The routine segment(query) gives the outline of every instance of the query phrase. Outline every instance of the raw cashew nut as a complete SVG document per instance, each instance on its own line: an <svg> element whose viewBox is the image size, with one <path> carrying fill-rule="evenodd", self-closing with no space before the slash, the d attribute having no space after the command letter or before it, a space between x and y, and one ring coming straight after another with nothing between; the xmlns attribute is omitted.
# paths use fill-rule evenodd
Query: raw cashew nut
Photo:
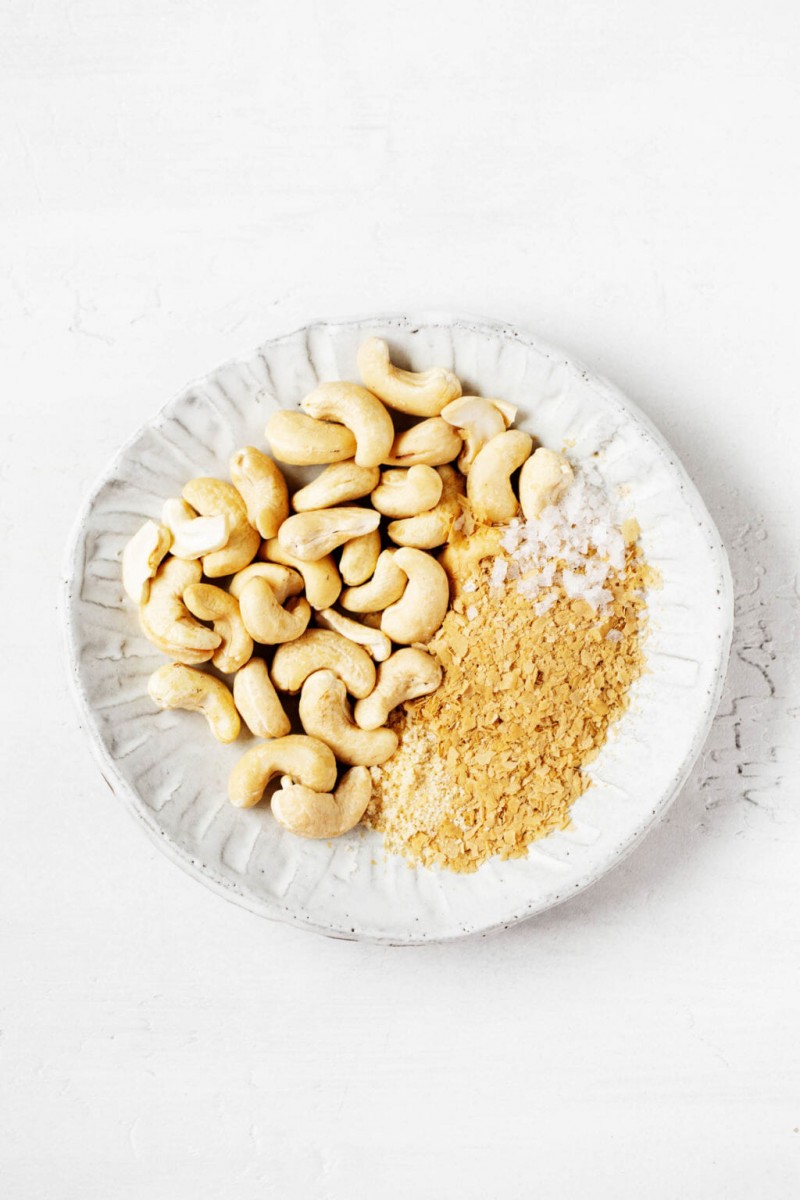
<svg viewBox="0 0 800 1200"><path fill-rule="evenodd" d="M287 483L280 469L273 460L251 445L237 451L230 460L230 472L232 481L245 503L249 522L258 530L262 538L274 537L289 512Z"/></svg>
<svg viewBox="0 0 800 1200"><path fill-rule="evenodd" d="M461 430L464 441L464 447L458 459L458 467L466 476L478 453L487 442L507 429L510 422L506 419L506 415L495 401L475 396L463 396L446 406L441 415L444 420Z"/></svg>
<svg viewBox="0 0 800 1200"><path fill-rule="evenodd" d="M394 438L394 428L391 416L378 398L369 391L353 383L337 381L320 383L302 402L302 407L312 418L334 420L352 431L356 440L355 464L366 468L378 466L389 452Z"/></svg>
<svg viewBox="0 0 800 1200"><path fill-rule="evenodd" d="M370 773L366 767L352 767L343 777L335 793L321 793L293 783L285 776L281 788L273 794L271 805L273 814L278 822L293 834L309 838L332 839L341 836L357 825L366 810L372 795L372 783Z"/></svg>
<svg viewBox="0 0 800 1200"><path fill-rule="evenodd" d="M371 492L378 485L380 473L377 466L373 467L358 466L352 459L326 467L311 483L295 493L292 499L292 507L297 512L301 512L327 508L361 498Z"/></svg>
<svg viewBox="0 0 800 1200"><path fill-rule="evenodd" d="M240 731L240 719L230 691L223 682L193 667L173 662L163 666L151 676L148 685L148 693L153 701L163 709L184 709L201 712L206 718L213 734L220 742L229 743L236 740Z"/></svg>
<svg viewBox="0 0 800 1200"><path fill-rule="evenodd" d="M172 536L172 551L175 557L190 560L198 559L222 548L228 541L229 531L227 517L222 513L213 516L199 517L196 512L184 499L172 498L165 501L161 515L162 522L169 530Z"/></svg>
<svg viewBox="0 0 800 1200"><path fill-rule="evenodd" d="M453 373L443 368L433 368L420 374L397 368L391 363L388 344L383 340L373 336L361 344L357 356L358 368L365 385L389 406L403 412L428 417L437 415L447 403L461 395L461 384Z"/></svg>
<svg viewBox="0 0 800 1200"><path fill-rule="evenodd" d="M233 769L229 778L228 795L231 803L240 808L250 808L259 803L268 784L276 775L287 776L316 791L326 792L335 785L337 772L335 757L329 746L313 737L292 734L259 744L247 751Z"/></svg>
<svg viewBox="0 0 800 1200"><path fill-rule="evenodd" d="M303 597L289 601L288 607L282 607L269 583L262 577L253 577L242 590L239 600L241 616L247 631L253 639L261 644L274 645L293 640L304 632L310 619L311 611L308 601Z"/></svg>
<svg viewBox="0 0 800 1200"><path fill-rule="evenodd" d="M327 555L313 562L307 562L285 551L276 537L262 544L260 556L271 562L285 565L294 568L301 576L304 582L306 598L313 608L318 609L327 608L335 603L341 591L342 582L333 557Z"/></svg>
<svg viewBox="0 0 800 1200"><path fill-rule="evenodd" d="M442 480L435 470L430 466L418 464L407 469L392 469L381 473L380 483L371 494L372 505L382 514L394 518L407 518L432 509L439 501L442 491Z"/></svg>
<svg viewBox="0 0 800 1200"><path fill-rule="evenodd" d="M391 653L391 640L379 629L373 629L342 614L331 608L316 613L316 623L323 628L333 630L357 644L363 646L376 662L385 661Z"/></svg>
<svg viewBox="0 0 800 1200"><path fill-rule="evenodd" d="M237 708L246 725L252 734L265 739L283 737L291 731L291 723L284 710L270 678L266 662L260 658L252 658L235 675L233 683L233 697Z"/></svg>
<svg viewBox="0 0 800 1200"><path fill-rule="evenodd" d="M442 566L430 554L414 548L404 547L394 552L394 565L407 576L408 582L401 598L384 610L380 627L393 641L401 644L424 643L430 639L444 620L449 602L449 586L447 576Z"/></svg>
<svg viewBox="0 0 800 1200"><path fill-rule="evenodd" d="M440 417L435 417L422 421L397 435L393 443L390 454L385 461L390 466L409 466L419 464L436 466L451 462L459 453L463 444L462 437L454 427Z"/></svg>
<svg viewBox="0 0 800 1200"><path fill-rule="evenodd" d="M244 588L250 580L257 577L264 578L273 590L279 603L282 604L291 596L297 595L303 591L303 578L298 572L288 567L266 562L259 562L251 564L231 577L229 585L230 594L239 599Z"/></svg>
<svg viewBox="0 0 800 1200"><path fill-rule="evenodd" d="M196 664L210 660L221 641L219 634L196 621L189 612L183 600L184 591L190 586L199 583L202 575L201 563L169 557L160 566L151 583L148 597L139 610L141 628L146 636L158 649L184 664Z"/></svg>
<svg viewBox="0 0 800 1200"><path fill-rule="evenodd" d="M345 543L340 554L339 569L343 580L347 585L354 586L366 582L374 573L381 550L381 538L379 528Z"/></svg>
<svg viewBox="0 0 800 1200"><path fill-rule="evenodd" d="M440 466L437 470L443 485L442 496L438 504L428 512L409 518L390 522L387 528L388 537L397 544L422 549L430 549L444 544L450 536L453 525L462 512L465 487L464 477L451 466Z"/></svg>
<svg viewBox="0 0 800 1200"><path fill-rule="evenodd" d="M273 413L266 427L265 435L274 456L281 461L293 465L323 465L353 458L356 450L356 439L352 432L344 426L317 420L300 412L280 409Z"/></svg>
<svg viewBox="0 0 800 1200"><path fill-rule="evenodd" d="M298 693L306 679L312 672L322 669L330 670L342 680L350 694L359 699L368 696L375 686L376 674L374 663L365 650L337 632L321 629L307 629L299 638L278 647L273 659L270 675L275 688L290 694Z"/></svg>
<svg viewBox="0 0 800 1200"><path fill-rule="evenodd" d="M546 506L556 504L573 480L574 473L567 459L556 452L539 446L523 466L519 481L519 493L520 503L526 520L537 520Z"/></svg>
<svg viewBox="0 0 800 1200"><path fill-rule="evenodd" d="M437 689L442 680L442 668L432 655L417 647L407 647L397 651L379 667L376 686L370 695L356 703L354 710L355 721L362 729L373 730L385 724L390 712L400 703L429 694Z"/></svg>
<svg viewBox="0 0 800 1200"><path fill-rule="evenodd" d="M147 520L127 543L123 551L122 560L122 578L124 588L129 597L135 604L140 605L147 599L150 587L150 581L156 573L161 562L170 549L172 538L170 530L163 525Z"/></svg>
<svg viewBox="0 0 800 1200"><path fill-rule="evenodd" d="M214 630L221 638L220 644L213 654L212 663L223 673L227 674L238 671L253 655L253 641L246 629L242 620L237 599L227 591L213 585L201 583L191 585L184 591L184 602L191 613L199 619L212 621Z"/></svg>
<svg viewBox="0 0 800 1200"><path fill-rule="evenodd" d="M510 477L530 456L533 445L531 436L519 430L509 430L491 439L478 453L467 477L467 494L474 516L479 520L489 523L499 523L511 520L518 511L518 502L511 485Z"/></svg>
<svg viewBox="0 0 800 1200"><path fill-rule="evenodd" d="M374 766L386 761L394 752L398 743L398 735L388 728L369 731L362 730L354 724L346 696L345 684L331 671L321 670L313 673L306 679L302 689L299 707L300 720L306 732L324 742L331 748L338 760L349 765Z"/></svg>
<svg viewBox="0 0 800 1200"><path fill-rule="evenodd" d="M278 537L279 543L290 554L304 561L317 561L352 538L359 537L376 529L380 522L380 514L370 509L358 507L338 507L300 513L290 517L282 524Z"/></svg>
<svg viewBox="0 0 800 1200"><path fill-rule="evenodd" d="M374 574L369 581L357 587L349 587L344 590L341 597L341 603L348 611L363 613L381 611L400 599L407 585L407 577L394 561L396 552L391 550L385 550L380 554Z"/></svg>
<svg viewBox="0 0 800 1200"><path fill-rule="evenodd" d="M228 522L229 535L224 547L203 557L203 571L206 576L213 578L235 573L252 561L260 545L260 539L258 533L249 522L244 502L233 485L215 478L197 478L186 484L182 493L184 500L203 516L224 515Z"/></svg>

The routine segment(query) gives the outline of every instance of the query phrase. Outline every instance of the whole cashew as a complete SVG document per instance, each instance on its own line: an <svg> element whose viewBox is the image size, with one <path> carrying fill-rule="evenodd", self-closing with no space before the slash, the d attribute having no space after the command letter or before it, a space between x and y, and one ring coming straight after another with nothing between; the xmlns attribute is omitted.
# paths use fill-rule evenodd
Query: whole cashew
<svg viewBox="0 0 800 1200"><path fill-rule="evenodd" d="M389 406L403 412L427 417L437 415L447 403L461 394L461 384L453 373L443 368L434 368L421 373L417 373L397 368L391 362L387 342L373 336L360 345L357 356L358 368L365 385Z"/></svg>
<svg viewBox="0 0 800 1200"><path fill-rule="evenodd" d="M240 808L249 808L258 804L271 780L278 775L287 776L316 791L326 792L335 785L337 772L335 755L326 744L313 737L289 734L257 745L246 752L233 769L229 778L228 795L231 803Z"/></svg>
<svg viewBox="0 0 800 1200"><path fill-rule="evenodd" d="M382 514L394 518L411 517L431 509L438 503L442 492L442 480L435 470L430 466L418 464L406 469L392 469L382 472L380 483L371 494L372 505Z"/></svg>
<svg viewBox="0 0 800 1200"><path fill-rule="evenodd" d="M231 579L229 585L230 594L239 599L244 588L251 579L258 577L265 579L275 593L278 603L282 604L291 596L297 595L303 591L303 579L299 572L289 567L267 562L255 562L235 574Z"/></svg>
<svg viewBox="0 0 800 1200"><path fill-rule="evenodd" d="M151 676L148 685L148 693L153 701L163 709L184 709L201 712L206 718L213 734L220 742L229 743L236 740L240 731L240 719L231 693L223 682L193 667L177 663L164 665Z"/></svg>
<svg viewBox="0 0 800 1200"><path fill-rule="evenodd" d="M210 660L224 674L235 672L244 666L253 655L253 641L246 629L242 620L237 599L227 591L213 585L201 583L191 585L184 591L184 602L191 613L199 619L212 621L214 630L223 639Z"/></svg>
<svg viewBox="0 0 800 1200"><path fill-rule="evenodd" d="M436 466L451 462L459 453L463 444L462 438L455 428L440 417L434 417L420 422L396 436L389 455L385 461L388 465L395 466L427 465Z"/></svg>
<svg viewBox="0 0 800 1200"><path fill-rule="evenodd" d="M448 540L454 523L462 512L465 483L464 477L451 466L440 466L437 470L443 485L442 496L438 504L431 511L408 518L390 522L387 528L388 537L397 544L422 549L429 549L442 545Z"/></svg>
<svg viewBox="0 0 800 1200"><path fill-rule="evenodd" d="M359 645L363 645L376 662L381 662L387 659L391 653L391 640L379 629L373 629L342 614L329 607L316 613L316 623L323 628L331 629Z"/></svg>
<svg viewBox="0 0 800 1200"><path fill-rule="evenodd" d="M519 430L509 430L491 439L478 453L467 477L467 494L473 513L477 519L489 523L499 523L511 520L518 511L518 502L511 485L510 477L530 456L533 445L531 436Z"/></svg>
<svg viewBox="0 0 800 1200"><path fill-rule="evenodd" d="M278 535L279 544L291 555L305 561L315 561L323 557L349 540L377 529L380 522L380 514L370 509L358 507L336 507L299 513L288 518L282 525Z"/></svg>
<svg viewBox="0 0 800 1200"><path fill-rule="evenodd" d="M346 697L346 686L332 671L320 670L309 675L302 687L299 709L300 720L306 732L324 742L331 748L338 760L349 765L374 766L386 761L394 752L398 743L398 735L388 728L369 731L362 730L354 724Z"/></svg>
<svg viewBox="0 0 800 1200"><path fill-rule="evenodd" d="M574 478L574 473L567 459L556 452L544 447L538 447L522 468L519 481L519 493L520 503L526 520L537 520L546 506L557 503Z"/></svg>
<svg viewBox="0 0 800 1200"><path fill-rule="evenodd" d="M200 563L169 557L159 567L151 583L148 597L139 609L140 623L145 636L159 649L183 664L197 664L210 660L221 641L219 634L196 621L189 612L183 600L184 590L200 581L202 574Z"/></svg>
<svg viewBox="0 0 800 1200"><path fill-rule="evenodd" d="M400 703L429 694L437 689L442 680L442 668L430 654L420 648L407 647L397 651L378 668L376 688L365 698L357 701L354 710L355 721L362 729L373 730L385 724L390 712Z"/></svg>
<svg viewBox="0 0 800 1200"><path fill-rule="evenodd" d="M294 834L308 838L331 839L341 836L357 825L366 810L372 796L372 782L369 770L364 766L351 768L343 777L335 793L321 793L293 783L284 776L281 788L273 794L271 803L272 811L278 823Z"/></svg>
<svg viewBox="0 0 800 1200"><path fill-rule="evenodd" d="M444 620L449 603L449 583L444 569L430 554L414 548L404 547L394 552L394 564L407 576L408 582L401 598L384 610L380 627L393 641L401 644L424 643L430 639Z"/></svg>
<svg viewBox="0 0 800 1200"><path fill-rule="evenodd" d="M249 521L258 531L262 538L274 537L289 513L288 492L286 481L280 469L273 460L251 445L237 451L230 460L230 471L232 482L244 500Z"/></svg>
<svg viewBox="0 0 800 1200"><path fill-rule="evenodd" d="M235 675L233 683L233 697L237 708L246 725L252 734L265 739L283 737L291 731L291 723L284 710L270 678L266 662L260 658L252 658Z"/></svg>
<svg viewBox="0 0 800 1200"><path fill-rule="evenodd" d="M317 420L300 412L281 409L273 413L266 427L265 435L274 456L281 461L293 465L323 465L353 458L356 450L356 440L352 432L344 426Z"/></svg>
<svg viewBox="0 0 800 1200"><path fill-rule="evenodd" d="M378 398L369 391L355 384L337 381L320 383L302 402L302 407L311 416L318 419L329 419L340 423L353 432L356 440L355 462L357 466L369 468L378 466L388 454L394 439L394 428L391 416Z"/></svg>
<svg viewBox="0 0 800 1200"><path fill-rule="evenodd" d="M363 613L381 611L401 598L406 587L407 577L394 561L396 551L386 550L380 554L373 577L367 582L359 586L346 588L341 595L341 604L349 611Z"/></svg>
<svg viewBox="0 0 800 1200"><path fill-rule="evenodd" d="M172 536L172 551L175 557L190 560L198 559L222 548L227 543L229 535L228 518L222 513L211 516L199 517L196 512L184 499L172 498L165 501L161 515L162 522L169 530Z"/></svg>
<svg viewBox="0 0 800 1200"><path fill-rule="evenodd" d="M239 601L241 616L247 631L253 639L261 644L274 645L293 640L304 632L310 619L311 611L308 601L303 597L290 601L288 607L282 607L269 583L261 577L253 577L242 589Z"/></svg>
<svg viewBox="0 0 800 1200"><path fill-rule="evenodd" d="M240 570L252 561L260 545L260 539L258 533L249 522L244 502L233 485L218 479L205 477L189 481L183 489L183 499L203 516L223 515L227 518L229 534L224 547L203 557L203 571L206 576L213 578L232 574Z"/></svg>
<svg viewBox="0 0 800 1200"><path fill-rule="evenodd" d="M478 453L489 440L506 430L510 422L506 420L506 415L494 400L471 396L463 396L446 406L441 415L444 420L461 430L464 441L464 447L458 459L458 467L466 476Z"/></svg>
<svg viewBox="0 0 800 1200"><path fill-rule="evenodd" d="M349 693L358 698L367 697L375 686L376 674L374 663L365 650L337 632L321 629L307 629L299 638L278 647L273 659L270 675L275 688L290 694L298 693L306 679L312 672L322 669L330 670L343 681Z"/></svg>
<svg viewBox="0 0 800 1200"><path fill-rule="evenodd" d="M306 598L313 608L320 609L329 607L335 603L341 591L342 581L333 558L329 555L312 562L302 560L284 550L277 538L273 538L262 544L260 556L271 562L282 564L294 568L301 576L304 582Z"/></svg>
<svg viewBox="0 0 800 1200"><path fill-rule="evenodd" d="M354 586L366 582L374 573L381 550L381 538L379 528L353 539L345 543L340 554L339 569L343 580L347 585Z"/></svg>
<svg viewBox="0 0 800 1200"><path fill-rule="evenodd" d="M292 507L297 512L301 512L326 508L360 498L370 493L378 484L380 473L377 467L367 467L359 466L352 460L347 460L340 463L334 463L327 467L310 483L295 493L292 499Z"/></svg>
<svg viewBox="0 0 800 1200"><path fill-rule="evenodd" d="M122 574L123 586L130 599L138 606L147 600L150 588L150 581L156 573L160 564L170 549L172 538L170 530L163 525L147 520L126 544L122 557Z"/></svg>

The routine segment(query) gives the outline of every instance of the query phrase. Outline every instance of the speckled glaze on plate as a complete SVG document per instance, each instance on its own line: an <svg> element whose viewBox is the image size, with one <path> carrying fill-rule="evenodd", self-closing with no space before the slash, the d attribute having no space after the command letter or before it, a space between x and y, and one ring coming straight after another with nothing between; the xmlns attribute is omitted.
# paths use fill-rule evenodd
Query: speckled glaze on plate
<svg viewBox="0 0 800 1200"><path fill-rule="evenodd" d="M248 357L226 364L169 403L123 447L92 491L77 521L67 559L62 607L70 676L94 751L111 789L169 856L193 876L256 913L333 936L396 944L441 941L508 926L567 899L599 878L631 850L677 795L707 735L721 693L732 630L732 588L725 550L698 493L668 445L642 413L617 390L556 350L511 327L451 316L397 316L315 324L265 343ZM643 551L664 582L648 596L651 627L645 644L647 671L635 687L631 705L589 771L593 784L573 807L572 827L534 844L524 859L490 861L472 875L411 868L401 858L384 853L380 835L359 829L332 843L298 840L278 827L267 806L238 811L226 801L226 776L248 744L216 745L195 714L157 711L145 692L148 676L166 660L144 639L120 581L122 547L146 517L157 518L163 501L194 475L227 475L229 454L244 444L264 445L264 423L275 406L292 407L321 379L358 379L355 360L358 343L369 334L387 338L397 360L417 371L436 364L454 369L467 392L501 397L519 406L517 424L556 449L567 443L577 462L592 456L609 488L624 486L641 527Z"/></svg>

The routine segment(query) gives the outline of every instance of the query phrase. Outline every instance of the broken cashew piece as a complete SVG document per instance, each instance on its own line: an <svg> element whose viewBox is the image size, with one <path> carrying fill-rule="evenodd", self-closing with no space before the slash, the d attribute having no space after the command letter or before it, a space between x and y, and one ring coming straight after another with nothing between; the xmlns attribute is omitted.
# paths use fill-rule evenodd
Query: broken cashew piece
<svg viewBox="0 0 800 1200"><path fill-rule="evenodd" d="M467 494L473 514L479 520L489 523L499 523L511 520L517 512L519 505L511 485L510 477L530 456L533 445L533 437L521 431L512 429L502 433L491 439L478 453L467 477Z"/></svg>
<svg viewBox="0 0 800 1200"><path fill-rule="evenodd" d="M371 494L371 500L375 509L383 515L393 518L407 518L432 509L438 502L441 496L443 486L442 481L435 469L426 465L418 464L406 469L391 469L382 472L379 484Z"/></svg>
<svg viewBox="0 0 800 1200"><path fill-rule="evenodd" d="M302 688L299 709L300 720L306 733L323 741L331 748L338 760L349 765L374 766L386 761L397 749L398 737L393 730L386 728L369 731L360 729L353 721L346 695L345 684L330 670L318 670L308 676Z"/></svg>
<svg viewBox="0 0 800 1200"><path fill-rule="evenodd" d="M281 779L281 788L272 795L271 808L276 820L291 833L308 838L331 839L341 836L357 825L366 810L372 796L372 783L370 773L366 767L358 766L350 769L343 777L334 793L321 793L294 783L286 776Z"/></svg>
<svg viewBox="0 0 800 1200"><path fill-rule="evenodd" d="M299 513L288 518L282 525L278 535L279 544L293 556L305 561L316 561L353 538L359 537L376 529L380 522L380 513L367 508L355 507L336 507Z"/></svg>
<svg viewBox="0 0 800 1200"><path fill-rule="evenodd" d="M442 482L442 495L438 504L430 511L408 518L390 522L387 527L387 533L390 539L400 545L423 549L431 549L444 544L450 536L453 525L462 512L462 500L465 490L465 479L460 473L450 466L436 468Z"/></svg>
<svg viewBox="0 0 800 1200"><path fill-rule="evenodd" d="M142 525L125 546L122 557L122 576L123 586L128 596L135 604L140 605L148 598L150 581L155 575L161 562L169 551L172 541L172 535L169 529L163 525L149 520Z"/></svg>
<svg viewBox="0 0 800 1200"><path fill-rule="evenodd" d="M447 403L461 395L461 383L451 371L438 367L419 373L400 369L392 364L388 344L382 339L372 336L359 346L357 357L358 369L367 388L392 408L406 413L427 417L436 416Z"/></svg>
<svg viewBox="0 0 800 1200"><path fill-rule="evenodd" d="M382 611L401 597L407 585L407 577L394 561L396 552L392 550L384 550L379 556L374 574L370 580L359 586L346 588L341 594L341 605L349 611L362 613Z"/></svg>
<svg viewBox="0 0 800 1200"><path fill-rule="evenodd" d="M345 543L340 554L339 569L344 583L351 586L359 585L369 579L374 573L381 550L381 538L379 528L353 539Z"/></svg>
<svg viewBox="0 0 800 1200"><path fill-rule="evenodd" d="M177 663L164 665L151 676L148 685L148 694L161 709L183 709L201 712L205 717L214 736L222 743L234 742L240 733L240 719L230 691L223 682L193 667Z"/></svg>
<svg viewBox="0 0 800 1200"><path fill-rule="evenodd" d="M314 609L328 608L335 603L341 591L342 583L335 561L329 554L312 562L302 560L284 550L277 538L272 538L261 545L260 556L268 561L290 567L300 574L304 583L306 598Z"/></svg>
<svg viewBox="0 0 800 1200"><path fill-rule="evenodd" d="M273 460L254 447L248 446L239 450L232 456L229 466L232 481L245 503L248 519L263 539L275 536L289 512L288 491L286 481L280 469Z"/></svg>
<svg viewBox="0 0 800 1200"><path fill-rule="evenodd" d="M441 683L442 669L439 663L426 651L416 647L407 647L394 652L378 669L376 687L366 698L358 700L354 708L354 718L359 727L366 730L373 730L385 724L391 711L404 701L415 699L434 692Z"/></svg>
<svg viewBox="0 0 800 1200"><path fill-rule="evenodd" d="M416 548L404 547L394 552L394 565L407 576L408 582L401 599L384 609L380 628L395 642L406 645L413 643L426 643L441 625L449 606L449 585L446 573L438 561L429 554Z"/></svg>
<svg viewBox="0 0 800 1200"><path fill-rule="evenodd" d="M477 571L482 561L488 557L495 557L501 553L501 542L504 532L499 526L481 526L468 535L461 534L449 542L441 554L439 561L447 573L455 593L459 592L472 573Z"/></svg>
<svg viewBox="0 0 800 1200"><path fill-rule="evenodd" d="M266 427L265 435L273 454L278 460L293 465L323 465L353 458L356 451L356 438L350 430L341 425L317 420L301 412L281 409L274 412Z"/></svg>
<svg viewBox="0 0 800 1200"><path fill-rule="evenodd" d="M214 478L204 477L190 480L183 489L183 499L202 516L225 515L228 525L228 539L223 547L204 556L202 560L204 574L211 578L233 574L248 565L255 556L260 544L258 532L248 521L245 503L233 484Z"/></svg>
<svg viewBox="0 0 800 1200"><path fill-rule="evenodd" d="M148 639L160 650L183 664L194 665L210 660L221 641L220 635L193 618L183 600L185 589L200 582L202 570L199 562L169 557L163 561L151 583L148 597L139 610L141 628Z"/></svg>
<svg viewBox="0 0 800 1200"><path fill-rule="evenodd" d="M293 640L301 635L309 623L311 611L308 601L303 597L292 599L285 608L280 604L273 590L264 578L254 577L242 589L239 601L241 617L247 631L256 643L274 645Z"/></svg>
<svg viewBox="0 0 800 1200"><path fill-rule="evenodd" d="M404 466L421 465L438 466L452 461L459 453L463 444L462 436L453 426L440 417L434 417L423 421L396 435L391 451L385 462L391 466Z"/></svg>
<svg viewBox="0 0 800 1200"><path fill-rule="evenodd" d="M394 437L394 428L391 416L379 399L368 390L353 383L337 381L320 383L301 403L303 408L312 418L333 420L351 430L356 440L355 462L357 466L366 468L378 466L390 451Z"/></svg>
<svg viewBox="0 0 800 1200"><path fill-rule="evenodd" d="M335 631L355 643L364 647L376 662L384 662L391 653L391 640L379 629L374 629L342 614L329 607L316 613L317 626Z"/></svg>
<svg viewBox="0 0 800 1200"><path fill-rule="evenodd" d="M510 422L506 419L506 415L494 401L477 396L463 396L446 406L441 415L444 420L461 430L464 441L464 447L458 459L458 467L466 476L478 453L487 442L507 429Z"/></svg>
<svg viewBox="0 0 800 1200"><path fill-rule="evenodd" d="M376 671L373 661L365 650L337 632L321 629L307 629L299 638L278 647L273 659L270 674L273 683L278 690L293 694L299 693L306 679L312 672L322 669L330 670L342 680L350 694L357 698L367 697L375 687Z"/></svg>
<svg viewBox="0 0 800 1200"><path fill-rule="evenodd" d="M292 734L259 744L247 751L233 769L229 778L228 798L238 808L249 808L258 804L271 780L280 774L316 791L326 792L335 785L337 772L336 760L329 746L314 737Z"/></svg>
<svg viewBox="0 0 800 1200"><path fill-rule="evenodd" d="M244 588L250 580L257 577L264 578L273 590L279 603L283 604L287 598L297 595L303 591L303 580L301 574L289 567L271 563L257 562L251 564L235 574L231 579L229 585L230 594L239 599Z"/></svg>
<svg viewBox="0 0 800 1200"><path fill-rule="evenodd" d="M352 459L342 462L329 465L310 483L296 492L292 498L292 506L295 512L301 512L327 508L366 496L376 487L379 481L380 473L377 466L369 467L358 466Z"/></svg>
<svg viewBox="0 0 800 1200"><path fill-rule="evenodd" d="M172 552L175 557L190 560L198 559L223 547L228 540L229 533L227 517L221 513L211 516L200 517L191 505L179 497L166 500L162 508L161 518L163 525L170 530L172 537Z"/></svg>
<svg viewBox="0 0 800 1200"><path fill-rule="evenodd" d="M199 619L212 621L214 630L222 638L210 661L224 674L236 672L245 665L253 654L253 641L246 629L242 620L237 599L228 592L211 584L191 584L184 592L184 602L191 613Z"/></svg>
<svg viewBox="0 0 800 1200"><path fill-rule="evenodd" d="M519 499L526 520L537 520L546 506L556 504L573 480L574 474L571 465L565 457L545 447L539 447L523 466L519 481Z"/></svg>
<svg viewBox="0 0 800 1200"><path fill-rule="evenodd" d="M233 683L233 697L237 708L248 729L255 736L267 739L285 736L291 729L291 723L284 710L270 678L266 662L260 658L252 658L235 675Z"/></svg>

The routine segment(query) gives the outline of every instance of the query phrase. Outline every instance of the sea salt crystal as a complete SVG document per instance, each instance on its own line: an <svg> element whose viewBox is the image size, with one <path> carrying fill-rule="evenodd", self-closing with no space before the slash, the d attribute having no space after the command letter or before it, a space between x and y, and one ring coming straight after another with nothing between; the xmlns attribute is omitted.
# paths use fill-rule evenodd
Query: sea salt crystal
<svg viewBox="0 0 800 1200"><path fill-rule="evenodd" d="M610 574L625 569L625 546L616 509L595 466L589 464L576 470L574 480L557 504L547 506L536 520L526 522L516 518L504 529L500 544L511 560L497 558L493 564L489 587L496 592L505 583L515 582L519 593L535 602L534 611L540 616L556 602L559 587L571 598L583 598L596 611L601 611L614 600L606 584Z"/></svg>
<svg viewBox="0 0 800 1200"><path fill-rule="evenodd" d="M474 620L478 613L478 609L474 606L469 606L466 611L466 615L468 620Z"/></svg>
<svg viewBox="0 0 800 1200"><path fill-rule="evenodd" d="M477 585L474 580L468 580L464 585L463 590L464 592L471 593L476 591Z"/></svg>

